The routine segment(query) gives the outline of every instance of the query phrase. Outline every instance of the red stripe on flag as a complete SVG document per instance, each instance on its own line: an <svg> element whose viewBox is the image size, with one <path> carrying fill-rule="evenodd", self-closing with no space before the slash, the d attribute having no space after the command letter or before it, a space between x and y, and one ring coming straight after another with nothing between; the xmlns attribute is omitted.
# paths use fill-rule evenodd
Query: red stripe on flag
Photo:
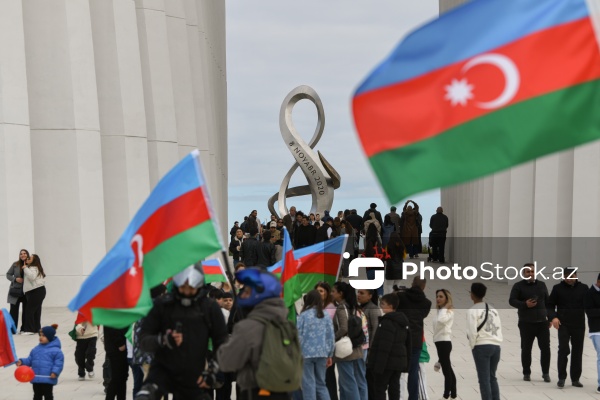
<svg viewBox="0 0 600 400"><path fill-rule="evenodd" d="M486 63L475 66L463 74L462 69L471 58L402 83L363 93L353 99L354 118L358 133L367 156L404 146L435 136L461 124L495 111L478 107L477 102L487 102L497 98L505 88L504 75L497 66ZM484 53L504 55L514 62L519 71L520 85L514 97L504 107L574 85L600 78L600 55L590 18L584 18L534 33L512 43ZM466 79L473 87L473 97L464 105L458 104L454 106L445 98L446 92L445 87L454 80Z"/></svg>
<svg viewBox="0 0 600 400"><path fill-rule="evenodd" d="M299 264L297 272L300 273L315 273L336 276L339 268L341 256L340 254L324 253L313 253L297 260Z"/></svg>
<svg viewBox="0 0 600 400"><path fill-rule="evenodd" d="M205 274L210 275L223 275L223 273L222 269L218 266L212 266L202 265L203 270Z"/></svg>
<svg viewBox="0 0 600 400"><path fill-rule="evenodd" d="M203 191L203 187L199 187L184 194L159 208L156 212L149 217L139 229L137 233L143 236L143 251L146 255L161 243L180 233L200 224L205 221L210 219L210 216Z"/></svg>

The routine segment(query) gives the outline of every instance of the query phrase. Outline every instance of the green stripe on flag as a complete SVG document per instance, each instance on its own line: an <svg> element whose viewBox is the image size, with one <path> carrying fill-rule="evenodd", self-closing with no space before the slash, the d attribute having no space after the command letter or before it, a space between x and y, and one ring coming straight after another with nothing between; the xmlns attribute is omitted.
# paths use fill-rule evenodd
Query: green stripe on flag
<svg viewBox="0 0 600 400"><path fill-rule="evenodd" d="M143 264L145 277L150 287L156 286L189 266L194 264L204 258L222 249L220 244L212 221L208 220L169 239L163 242L149 253L144 255Z"/></svg>
<svg viewBox="0 0 600 400"><path fill-rule="evenodd" d="M123 328L128 326L147 315L153 305L153 304L150 294L150 289L146 280L145 281L138 302L135 307L123 309L114 309L92 308L92 319L96 325L104 325L116 328Z"/></svg>
<svg viewBox="0 0 600 400"><path fill-rule="evenodd" d="M428 190L452 185L478 178L551 153L580 145L600 138L600 114L597 110L600 105L600 79L583 84L577 85L507 107L444 132L432 138L403 147L379 153L370 158L370 162L390 202L396 203L414 194Z"/></svg>

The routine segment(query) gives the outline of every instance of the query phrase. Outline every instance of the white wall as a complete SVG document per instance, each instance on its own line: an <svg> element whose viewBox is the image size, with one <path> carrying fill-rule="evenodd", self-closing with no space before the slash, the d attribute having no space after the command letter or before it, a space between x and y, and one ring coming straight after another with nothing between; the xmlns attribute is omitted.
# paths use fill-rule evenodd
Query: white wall
<svg viewBox="0 0 600 400"><path fill-rule="evenodd" d="M0 0L0 180L0 256L7 270L23 247L39 255L48 274L46 306L65 306L78 290L80 284L113 245L156 183L170 168L193 149L199 147L217 217L227 224L227 141L225 54L225 3L220 1L193 0ZM0 280L0 293L7 293L9 281Z"/></svg>

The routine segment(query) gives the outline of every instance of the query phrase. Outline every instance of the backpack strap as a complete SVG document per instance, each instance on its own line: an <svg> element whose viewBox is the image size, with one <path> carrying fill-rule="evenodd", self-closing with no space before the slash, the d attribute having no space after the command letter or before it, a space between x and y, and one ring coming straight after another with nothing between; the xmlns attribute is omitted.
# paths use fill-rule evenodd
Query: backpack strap
<svg viewBox="0 0 600 400"><path fill-rule="evenodd" d="M485 303L486 310L485 312L485 316L483 321L477 328L477 332L479 332L485 324L488 318L489 312L489 307L487 303Z"/></svg>

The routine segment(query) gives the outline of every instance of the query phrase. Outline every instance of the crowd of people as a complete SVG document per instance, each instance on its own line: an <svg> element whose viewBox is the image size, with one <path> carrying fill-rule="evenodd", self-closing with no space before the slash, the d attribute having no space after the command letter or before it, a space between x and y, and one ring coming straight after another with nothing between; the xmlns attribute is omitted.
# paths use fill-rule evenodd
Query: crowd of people
<svg viewBox="0 0 600 400"><path fill-rule="evenodd" d="M404 389L408 394L408 400L427 398L423 364L429 357L424 337L426 319L432 310L432 303L425 295L426 280L416 277L407 287L399 284L406 281L395 269L410 255L417 238L406 237L404 227L419 232L420 218L417 204L408 201L399 216L394 208L382 220L373 203L364 219L351 210L340 217L302 215L292 207L290 216L274 220L261 229L254 211L239 228L231 231L233 248L239 252L231 283L207 284L200 264L188 268L173 277L170 285L160 285L151 291L154 304L147 316L126 328L99 327L79 319L70 334L77 343L75 352L78 380L93 379L97 339L103 340L106 357L102 368L107 400L125 400L129 375L133 376L133 393L136 400L166 399L171 393L174 399L230 399L235 389L237 399L254 399L397 400ZM600 359L600 279L589 288L578 280L574 269L565 267L564 279L549 292L544 282L535 279L534 264L524 265L525 279L514 284L507 302L518 310L523 380L531 381L532 346L536 337L541 353L541 374L544 382L551 382L549 371L551 356L549 333L552 326L558 330L558 387L563 388L569 376L573 387L580 387L586 313L591 339ZM386 280L382 290L356 290L342 279L332 284L320 282L304 296L296 321L289 322L289 310L283 301L280 279L264 268L274 263L277 252L274 248L282 238L279 225L288 225L296 248L305 246L309 225L316 229L315 240L325 240L343 233L365 235L364 255L385 254ZM39 334L39 343L27 358L20 359L17 365L30 365L37 375L33 382L34 399L53 399L52 387L57 384L65 361L55 326L40 327L44 271L38 256L23 250L6 275L12 284L9 299L13 319L18 322L19 304L24 304L21 332ZM487 287L478 282L471 284L470 295L473 305L466 313L467 340L471 350L483 400L500 400L497 372L503 339L500 315L496 308L486 301ZM455 313L452 293L445 288L435 292L432 321L433 341L438 355L433 369L444 375L443 398L457 398L459 387L451 359ZM440 207L431 218L430 227L444 239L448 221ZM387 239L383 228L390 222L395 225ZM443 259L444 251L439 248L429 256ZM597 387L600 394L600 367ZM24 295L12 289L21 287Z"/></svg>

